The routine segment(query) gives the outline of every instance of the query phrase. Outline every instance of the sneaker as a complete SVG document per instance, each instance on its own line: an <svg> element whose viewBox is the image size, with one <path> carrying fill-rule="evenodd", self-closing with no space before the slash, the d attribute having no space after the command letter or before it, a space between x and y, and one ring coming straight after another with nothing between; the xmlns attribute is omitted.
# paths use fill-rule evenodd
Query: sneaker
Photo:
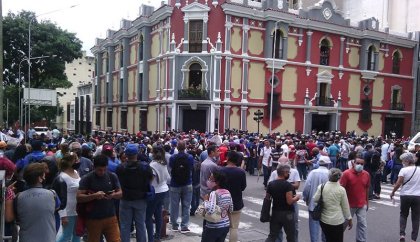
<svg viewBox="0 0 420 242"><path fill-rule="evenodd" d="M173 227L172 226L171 231L175 232L179 232L179 228L175 227L177 228Z"/></svg>
<svg viewBox="0 0 420 242"><path fill-rule="evenodd" d="M188 228L182 228L180 232L183 234L191 232Z"/></svg>

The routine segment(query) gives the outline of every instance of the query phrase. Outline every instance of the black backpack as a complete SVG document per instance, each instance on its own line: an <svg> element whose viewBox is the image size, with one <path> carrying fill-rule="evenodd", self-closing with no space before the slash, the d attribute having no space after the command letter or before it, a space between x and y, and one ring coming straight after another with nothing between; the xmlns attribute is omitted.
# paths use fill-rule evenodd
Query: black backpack
<svg viewBox="0 0 420 242"><path fill-rule="evenodd" d="M171 178L176 184L180 186L187 185L191 173L187 154L178 154L175 156L175 160L172 167L171 174Z"/></svg>

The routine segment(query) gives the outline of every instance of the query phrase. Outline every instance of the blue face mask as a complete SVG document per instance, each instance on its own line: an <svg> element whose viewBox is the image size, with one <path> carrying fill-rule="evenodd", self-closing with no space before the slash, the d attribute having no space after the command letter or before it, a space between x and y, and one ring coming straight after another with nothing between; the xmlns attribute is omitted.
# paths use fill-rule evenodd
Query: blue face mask
<svg viewBox="0 0 420 242"><path fill-rule="evenodd" d="M357 172L361 172L363 169L363 165L359 164L356 164L355 169Z"/></svg>

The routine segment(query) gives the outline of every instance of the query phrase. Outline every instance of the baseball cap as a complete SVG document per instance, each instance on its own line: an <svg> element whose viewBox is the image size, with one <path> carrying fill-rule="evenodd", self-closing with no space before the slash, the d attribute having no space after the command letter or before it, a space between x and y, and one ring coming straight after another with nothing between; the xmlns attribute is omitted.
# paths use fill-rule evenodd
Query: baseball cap
<svg viewBox="0 0 420 242"><path fill-rule="evenodd" d="M108 144L104 144L102 148L102 150L113 150L113 146L111 144L107 143Z"/></svg>
<svg viewBox="0 0 420 242"><path fill-rule="evenodd" d="M137 145L133 144L128 144L125 149L125 151L124 151L126 155L137 155L139 150Z"/></svg>
<svg viewBox="0 0 420 242"><path fill-rule="evenodd" d="M331 161L329 157L327 156L320 156L319 161L319 165L326 165L331 164Z"/></svg>

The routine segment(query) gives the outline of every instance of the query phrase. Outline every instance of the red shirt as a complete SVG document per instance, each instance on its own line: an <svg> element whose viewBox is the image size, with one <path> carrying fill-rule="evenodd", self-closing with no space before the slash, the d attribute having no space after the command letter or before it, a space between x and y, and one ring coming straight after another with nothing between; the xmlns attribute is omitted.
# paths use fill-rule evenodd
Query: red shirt
<svg viewBox="0 0 420 242"><path fill-rule="evenodd" d="M342 176L340 180L340 184L345 188L347 195L349 203L350 208L361 208L365 205L367 205L367 194L369 190L370 181L370 177L369 173L363 170L362 172L358 173L353 169L349 169L344 171Z"/></svg>

